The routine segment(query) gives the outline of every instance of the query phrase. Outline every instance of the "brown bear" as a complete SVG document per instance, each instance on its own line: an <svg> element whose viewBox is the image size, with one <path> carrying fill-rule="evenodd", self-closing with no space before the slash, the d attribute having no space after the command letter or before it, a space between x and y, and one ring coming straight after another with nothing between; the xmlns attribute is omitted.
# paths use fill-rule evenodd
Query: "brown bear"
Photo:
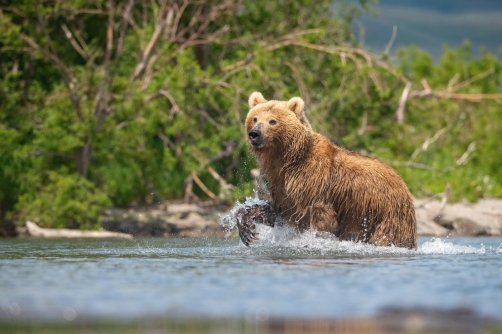
<svg viewBox="0 0 502 334"><path fill-rule="evenodd" d="M334 233L339 239L365 242L379 246L393 246L415 249L417 245L417 231L414 204L413 199L405 183L396 171L378 159L353 152L337 146L321 135L313 131L304 113L304 102L300 97L294 97L288 101L267 101L260 92L254 92L249 99L250 110L246 120L246 134L250 149L255 155L269 186L271 200L270 207L248 208L239 213L238 226L241 239L247 246L257 239L253 223L264 223L272 226L277 217L282 217L291 225L300 231L311 230ZM249 219L249 215L255 215L254 219Z"/></svg>

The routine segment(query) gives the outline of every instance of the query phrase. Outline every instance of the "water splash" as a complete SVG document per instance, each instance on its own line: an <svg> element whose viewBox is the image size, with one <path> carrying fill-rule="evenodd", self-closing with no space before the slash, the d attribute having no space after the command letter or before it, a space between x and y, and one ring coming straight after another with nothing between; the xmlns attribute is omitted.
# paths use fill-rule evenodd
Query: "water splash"
<svg viewBox="0 0 502 334"><path fill-rule="evenodd" d="M380 247L362 242L342 241L330 233L321 233L313 231L308 231L300 233L288 226L278 226L273 228L262 225L256 225L259 240L250 247L263 250L267 248L285 247L294 250L303 250L308 251L315 250L323 252L333 252L338 254L371 255L427 255L436 254L440 255L467 254L486 254L485 246L481 244L479 247L471 246L457 245L449 239L449 240L434 237L420 245L417 250L411 250L394 246L388 247ZM497 252L502 252L502 249L498 249Z"/></svg>
<svg viewBox="0 0 502 334"><path fill-rule="evenodd" d="M237 223L235 216L236 212L240 209L247 206L258 205L267 205L267 202L258 198L258 196L253 197L246 197L245 202L241 203L237 200L236 204L229 213L221 218L220 224L224 227L227 233L236 227Z"/></svg>
<svg viewBox="0 0 502 334"><path fill-rule="evenodd" d="M404 255L425 254L482 254L486 253L485 246L481 244L480 247L456 245L452 242L435 237L419 246L417 250L410 250L405 248L393 247L380 247L361 242L343 241L338 240L334 235L327 233L321 233L313 231L308 231L300 233L287 226L283 226L271 228L263 225L257 225L257 230L260 240L251 247L260 247L281 246L293 248L299 248L339 252L350 254L369 255L401 254Z"/></svg>
<svg viewBox="0 0 502 334"><path fill-rule="evenodd" d="M422 254L486 254L485 246L482 243L479 248L472 246L455 245L451 242L447 242L438 238L432 238L431 241L426 242L419 247L418 252Z"/></svg>
<svg viewBox="0 0 502 334"><path fill-rule="evenodd" d="M308 231L301 233L284 224L279 224L273 228L268 226L257 224L256 229L259 240L252 245L251 249L262 251L278 247L287 248L296 252L303 250L308 251L315 250L323 252L334 252L338 254L375 255L397 254L408 255L414 255L421 254L425 255L434 254L442 254L446 255L459 254L486 254L485 246L481 244L479 248L474 246L456 245L452 242L440 238L432 237L430 241L426 241L415 250L391 246L392 247L380 247L362 242L342 241L332 234L324 232ZM243 203L237 202L233 209L225 216L221 218L221 225L229 232L236 227L237 223L235 216L236 212L242 207L254 205L267 205L266 201L262 200L256 197L247 197ZM495 251L502 254L502 245Z"/></svg>

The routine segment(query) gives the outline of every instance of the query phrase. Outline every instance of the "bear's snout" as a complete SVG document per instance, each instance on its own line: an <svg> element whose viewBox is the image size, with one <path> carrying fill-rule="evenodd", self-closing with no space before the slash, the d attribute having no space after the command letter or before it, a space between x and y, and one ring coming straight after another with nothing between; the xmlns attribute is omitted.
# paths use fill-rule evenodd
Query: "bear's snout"
<svg viewBox="0 0 502 334"><path fill-rule="evenodd" d="M265 142L263 137L262 134L261 127L259 124L249 131L248 135L250 143L253 147L259 148L263 147Z"/></svg>
<svg viewBox="0 0 502 334"><path fill-rule="evenodd" d="M252 130L249 132L249 136L251 140L253 140L257 139L261 136L261 132L257 130Z"/></svg>

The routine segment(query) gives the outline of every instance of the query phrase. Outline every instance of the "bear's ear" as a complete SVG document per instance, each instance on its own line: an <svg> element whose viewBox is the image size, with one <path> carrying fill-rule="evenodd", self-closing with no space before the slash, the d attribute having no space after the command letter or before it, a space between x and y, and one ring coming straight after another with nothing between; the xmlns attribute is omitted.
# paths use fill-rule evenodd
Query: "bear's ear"
<svg viewBox="0 0 502 334"><path fill-rule="evenodd" d="M296 114L298 118L301 118L303 116L304 102L300 97L292 97L287 103L287 108L292 111Z"/></svg>
<svg viewBox="0 0 502 334"><path fill-rule="evenodd" d="M250 96L248 102L250 108L252 108L259 104L261 104L267 102L267 101L260 92L253 92Z"/></svg>

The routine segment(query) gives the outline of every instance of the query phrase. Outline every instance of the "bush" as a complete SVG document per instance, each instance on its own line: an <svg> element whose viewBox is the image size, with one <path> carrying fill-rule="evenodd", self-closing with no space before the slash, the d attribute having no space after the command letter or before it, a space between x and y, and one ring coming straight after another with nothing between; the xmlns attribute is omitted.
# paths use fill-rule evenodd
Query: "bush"
<svg viewBox="0 0 502 334"><path fill-rule="evenodd" d="M97 229L101 226L101 222L99 218L100 211L102 207L111 205L111 203L107 195L101 192L95 187L93 183L83 178L77 174L61 174L54 172L49 172L48 177L48 184L39 191L34 199L27 195L22 196L18 205L24 209L23 218L37 222L41 226L54 228Z"/></svg>

